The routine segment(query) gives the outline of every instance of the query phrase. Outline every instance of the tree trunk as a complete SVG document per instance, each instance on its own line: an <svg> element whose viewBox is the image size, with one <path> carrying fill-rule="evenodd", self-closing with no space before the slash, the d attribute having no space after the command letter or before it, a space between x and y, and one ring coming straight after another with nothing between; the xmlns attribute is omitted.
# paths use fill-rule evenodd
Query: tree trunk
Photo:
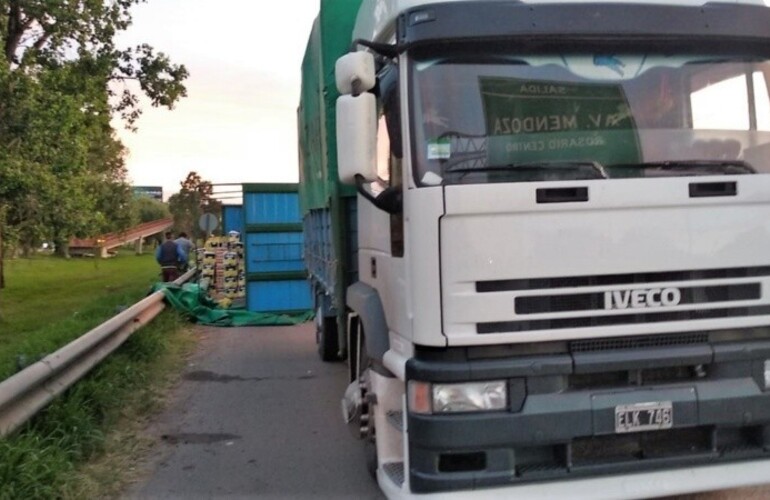
<svg viewBox="0 0 770 500"><path fill-rule="evenodd" d="M68 240L61 238L55 238L54 240L55 250L54 255L65 258L70 258L69 251L69 244Z"/></svg>

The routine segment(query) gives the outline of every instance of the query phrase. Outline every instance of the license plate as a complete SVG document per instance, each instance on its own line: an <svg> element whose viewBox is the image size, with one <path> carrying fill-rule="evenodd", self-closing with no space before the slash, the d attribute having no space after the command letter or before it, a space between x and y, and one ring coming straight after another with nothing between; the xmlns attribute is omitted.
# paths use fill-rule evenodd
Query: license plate
<svg viewBox="0 0 770 500"><path fill-rule="evenodd" d="M666 402L649 402L626 405L620 405L615 407L615 433L626 433L668 429L673 427L673 411L672 402L668 401Z"/></svg>

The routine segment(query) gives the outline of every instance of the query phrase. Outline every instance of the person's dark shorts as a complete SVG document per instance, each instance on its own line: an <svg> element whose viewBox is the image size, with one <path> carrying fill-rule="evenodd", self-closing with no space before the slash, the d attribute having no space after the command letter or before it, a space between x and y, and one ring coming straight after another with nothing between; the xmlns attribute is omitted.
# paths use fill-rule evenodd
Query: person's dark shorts
<svg viewBox="0 0 770 500"><path fill-rule="evenodd" d="M164 282L170 282L174 281L179 278L179 271L177 267L161 267L162 274L162 278Z"/></svg>

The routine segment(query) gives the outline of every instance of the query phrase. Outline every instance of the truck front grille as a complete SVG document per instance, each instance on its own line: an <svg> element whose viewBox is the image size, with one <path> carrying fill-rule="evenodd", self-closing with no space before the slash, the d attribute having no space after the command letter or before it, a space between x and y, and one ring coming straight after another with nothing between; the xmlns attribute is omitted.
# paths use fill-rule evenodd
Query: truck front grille
<svg viewBox="0 0 770 500"><path fill-rule="evenodd" d="M724 309L677 311L671 311L665 312L570 318L560 318L537 320L490 322L477 323L477 333L482 334L504 333L528 331L558 329L595 327L664 322L700 320L770 315L770 306L755 306Z"/></svg>
<svg viewBox="0 0 770 500"><path fill-rule="evenodd" d="M476 291L479 293L509 291L519 291L539 289L547 289L593 287L621 285L640 285L658 282L675 282L720 279L732 279L770 276L770 266L763 266L759 267L750 267L698 270L604 275L542 278L480 281L476 283Z"/></svg>
<svg viewBox="0 0 770 500"><path fill-rule="evenodd" d="M568 376L568 389L573 390L585 390L611 388L636 387L678 383L695 381L704 377L706 372L706 367L701 366L699 371L693 366L675 366L637 370L632 370L574 374Z"/></svg>
<svg viewBox="0 0 770 500"><path fill-rule="evenodd" d="M730 268L604 275L483 281L475 282L477 293L512 292L513 316L508 320L475 323L477 333L486 334L630 325L652 323L705 320L770 315L770 306L763 294L763 287L770 276L770 266ZM709 279L708 283L696 282Z"/></svg>
<svg viewBox="0 0 770 500"><path fill-rule="evenodd" d="M520 296L515 299L515 311L517 315L596 310L605 310L605 295L602 291L593 293L538 296ZM756 300L761 298L761 288L759 283L751 283L748 284L688 287L679 288L681 298L677 305L704 304L715 302L727 302L749 300Z"/></svg>
<svg viewBox="0 0 770 500"><path fill-rule="evenodd" d="M708 344L710 340L708 332L697 332L695 333L683 333L660 335L655 335L624 337L603 338L579 340L572 341L568 344L570 352L592 352L625 349L632 349L662 347L668 347L699 344Z"/></svg>
<svg viewBox="0 0 770 500"><path fill-rule="evenodd" d="M575 439L571 444L571 463L573 467L589 466L607 463L624 462L634 462L659 458L667 458L685 455L717 454L713 436L713 429L705 427L694 427L696 428L650 432L626 435L614 435Z"/></svg>

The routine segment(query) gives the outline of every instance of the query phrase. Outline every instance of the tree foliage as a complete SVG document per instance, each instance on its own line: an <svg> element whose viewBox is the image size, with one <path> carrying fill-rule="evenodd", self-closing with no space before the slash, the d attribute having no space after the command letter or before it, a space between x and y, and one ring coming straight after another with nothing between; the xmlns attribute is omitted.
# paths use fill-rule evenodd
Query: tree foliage
<svg viewBox="0 0 770 500"><path fill-rule="evenodd" d="M93 236L104 232L124 229L133 223L132 194L126 180L125 151L111 124L112 116L122 117L126 126L133 128L140 114L139 99L129 82L135 82L154 106L170 107L187 94L183 83L188 74L184 66L173 64L168 56L145 44L127 48L116 47L116 35L131 26L131 6L145 0L0 0L0 200L0 248L16 247L30 248L45 240L56 240L58 250L66 250L66 242L72 237Z"/></svg>
<svg viewBox="0 0 770 500"><path fill-rule="evenodd" d="M200 175L193 171L188 174L184 181L180 182L181 190L169 198L169 208L174 218L174 226L177 231L183 231L197 238L204 236L198 225L198 220L203 213L211 213L219 218L221 211L221 203L213 198L213 187L210 181L203 180Z"/></svg>
<svg viewBox="0 0 770 500"><path fill-rule="evenodd" d="M120 49L115 46L115 34L127 29L132 23L130 7L146 0L72 0L65 2L56 2L49 0L2 0L4 18L0 33L3 37L5 58L12 68L21 70L51 67L76 61L81 63L91 73L97 73L108 81L137 81L154 106L172 107L186 92L183 82L189 74L184 66L173 64L166 54L157 52L148 44ZM119 94L107 89L108 95L119 97L113 107L131 124L140 114L137 96L126 86Z"/></svg>
<svg viewBox="0 0 770 500"><path fill-rule="evenodd" d="M171 216L168 205L158 200L145 196L137 196L133 201L134 218L141 223L154 221L160 219L166 218Z"/></svg>

